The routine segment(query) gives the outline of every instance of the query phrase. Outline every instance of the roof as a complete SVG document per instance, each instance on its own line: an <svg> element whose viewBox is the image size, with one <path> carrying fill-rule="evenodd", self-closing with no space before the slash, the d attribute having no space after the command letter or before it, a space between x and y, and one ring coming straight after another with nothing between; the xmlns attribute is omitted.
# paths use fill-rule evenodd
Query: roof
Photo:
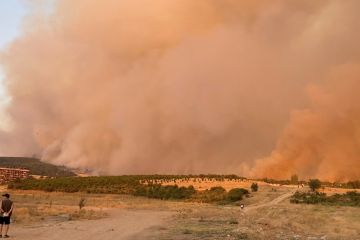
<svg viewBox="0 0 360 240"><path fill-rule="evenodd" d="M25 172L29 172L31 170L26 169L14 168L8 168L0 167L0 170L12 170Z"/></svg>

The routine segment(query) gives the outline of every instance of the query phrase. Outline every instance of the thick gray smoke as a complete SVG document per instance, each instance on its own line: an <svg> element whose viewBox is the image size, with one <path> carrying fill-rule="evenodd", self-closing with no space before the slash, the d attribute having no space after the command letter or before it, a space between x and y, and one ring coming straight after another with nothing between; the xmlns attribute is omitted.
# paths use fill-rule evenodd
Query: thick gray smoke
<svg viewBox="0 0 360 240"><path fill-rule="evenodd" d="M112 0L100 1L78 0L55 1L55 10L48 15L35 8L25 21L23 32L0 56L6 75L6 88L12 100L6 110L12 121L12 129L0 134L1 152L8 155L25 155L40 154L44 160L77 168L88 168L104 174L145 173L235 173L247 176L289 177L291 173L299 173L301 177L318 176L329 179L348 179L359 178L360 170L359 138L360 102L356 94L359 89L360 35L359 0L299 1L208 0L204 1L184 0Z"/></svg>

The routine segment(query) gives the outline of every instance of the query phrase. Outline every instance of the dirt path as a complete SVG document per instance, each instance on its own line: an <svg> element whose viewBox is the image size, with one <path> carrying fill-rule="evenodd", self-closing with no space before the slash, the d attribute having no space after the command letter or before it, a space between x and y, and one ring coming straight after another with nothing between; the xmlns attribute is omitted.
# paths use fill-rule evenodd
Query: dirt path
<svg viewBox="0 0 360 240"><path fill-rule="evenodd" d="M261 204L256 204L248 206L244 209L244 212L248 212L259 208L273 206L271 205L275 205L288 198L294 194L292 192L288 192L276 198L269 202Z"/></svg>
<svg viewBox="0 0 360 240"><path fill-rule="evenodd" d="M171 212L139 210L118 210L113 210L109 217L97 220L70 221L39 226L26 227L19 225L12 225L9 233L12 239L27 240L31 239L42 240L99 240L130 240L135 234L138 238L142 233L146 234L147 229L152 229L159 225L166 224L166 220L173 214Z"/></svg>

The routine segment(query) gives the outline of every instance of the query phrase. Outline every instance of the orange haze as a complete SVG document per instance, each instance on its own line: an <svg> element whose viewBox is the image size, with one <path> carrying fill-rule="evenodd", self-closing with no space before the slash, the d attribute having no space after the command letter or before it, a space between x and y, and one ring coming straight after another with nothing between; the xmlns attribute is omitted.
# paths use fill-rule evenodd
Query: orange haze
<svg viewBox="0 0 360 240"><path fill-rule="evenodd" d="M31 12L24 21L22 35L0 53L0 60L6 74L6 89L12 100L6 110L12 121L12 128L0 132L0 152L5 155L25 155L40 154L43 160L72 167L92 169L97 174L152 173L235 173L246 176L287 178L296 172L301 178L316 177L331 180L360 179L360 14L360 1L356 0L294 0L240 0L103 0L58 0L52 13L42 11L39 6L28 3Z"/></svg>

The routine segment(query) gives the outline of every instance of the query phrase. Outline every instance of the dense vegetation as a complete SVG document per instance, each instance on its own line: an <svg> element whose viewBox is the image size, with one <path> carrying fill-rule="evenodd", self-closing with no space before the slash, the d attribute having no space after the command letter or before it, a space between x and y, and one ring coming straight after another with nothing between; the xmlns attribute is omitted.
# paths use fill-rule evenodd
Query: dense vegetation
<svg viewBox="0 0 360 240"><path fill-rule="evenodd" d="M325 205L346 206L351 206L360 207L360 193L353 191L342 194L336 194L328 196L324 193L314 192L297 192L291 197L290 202L293 203L300 204L298 203L309 204L321 204Z"/></svg>
<svg viewBox="0 0 360 240"><path fill-rule="evenodd" d="M66 168L65 167L57 166L47 163L42 162L38 159L34 158L18 157L0 157L0 167L13 168L21 168L30 170L30 174L33 175L39 175L53 177L59 177L76 176L73 172Z"/></svg>
<svg viewBox="0 0 360 240"><path fill-rule="evenodd" d="M163 186L159 184L152 185L154 184L145 185L141 184L135 188L133 195L159 199L187 199L191 198L194 193L196 192L193 186L185 187L179 187L176 185Z"/></svg>
<svg viewBox="0 0 360 240"><path fill-rule="evenodd" d="M9 183L8 188L12 189L33 190L40 190L52 192L52 191L67 192L105 193L124 194L132 194L136 191L137 187L141 186L136 176L116 176L112 177L67 177L63 178L43 179L29 179L17 180L13 182Z"/></svg>
<svg viewBox="0 0 360 240"><path fill-rule="evenodd" d="M242 200L243 196L249 194L249 191L245 189L241 188L233 188L235 189L231 189L228 193L228 194L227 198L231 201L233 202L237 201Z"/></svg>
<svg viewBox="0 0 360 240"><path fill-rule="evenodd" d="M191 196L191 200L194 201L206 203L210 203L227 204L235 202L242 200L244 196L248 196L249 192L247 189L240 188L236 188L232 189L228 192L222 187L218 186L220 187L212 187L211 189L203 191L198 191Z"/></svg>
<svg viewBox="0 0 360 240"><path fill-rule="evenodd" d="M233 189L228 192L222 187L214 187L209 190L201 191L196 191L193 186L185 187L178 187L176 184L172 185L162 185L159 183L153 183L155 179L159 181L169 181L165 179L173 179L174 176L163 176L165 180L160 178L160 175L147 176L135 175L131 175L127 176L113 176L91 177L71 177L47 179L27 179L19 180L9 183L8 189L34 190L66 192L104 193L109 194L127 194L159 199L185 199L202 202L209 202L226 203L240 201L244 195L248 195L249 191L247 189L237 188Z"/></svg>

